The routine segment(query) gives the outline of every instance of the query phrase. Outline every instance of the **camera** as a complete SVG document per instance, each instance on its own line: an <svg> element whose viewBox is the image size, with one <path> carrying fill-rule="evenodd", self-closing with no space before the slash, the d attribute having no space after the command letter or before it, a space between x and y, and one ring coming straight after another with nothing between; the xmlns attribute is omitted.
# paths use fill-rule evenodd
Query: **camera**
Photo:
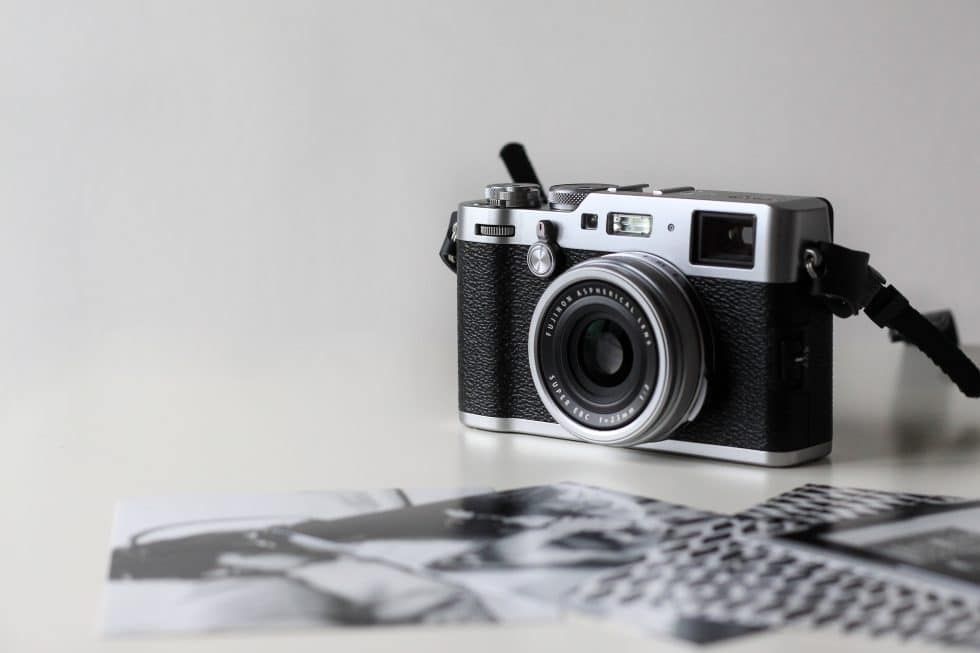
<svg viewBox="0 0 980 653"><path fill-rule="evenodd" d="M795 465L828 455L832 438L832 313L809 292L807 243L832 241L832 207L823 198L753 193L592 183L555 185L546 194L539 184L517 182L488 185L484 199L460 203L454 222L452 263L457 272L459 399L460 420L467 426L493 431L516 432L773 466Z"/></svg>

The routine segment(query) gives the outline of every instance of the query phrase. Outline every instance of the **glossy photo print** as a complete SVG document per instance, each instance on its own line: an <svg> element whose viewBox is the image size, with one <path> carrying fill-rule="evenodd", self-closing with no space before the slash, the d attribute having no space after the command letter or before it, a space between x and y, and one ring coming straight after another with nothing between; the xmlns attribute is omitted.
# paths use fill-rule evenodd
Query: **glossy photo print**
<svg viewBox="0 0 980 653"><path fill-rule="evenodd" d="M104 631L111 635L162 632L189 632L286 627L493 622L501 617L474 592L390 562L365 558L352 553L301 546L293 542L289 529L305 523L400 508L466 494L466 490L391 490L339 492L309 492L277 495L189 496L138 499L121 502L116 511L104 608Z"/></svg>
<svg viewBox="0 0 980 653"><path fill-rule="evenodd" d="M886 492L810 484L784 493L738 514L691 521L651 547L642 561L600 574L578 588L571 603L631 627L655 633L674 628L676 635L704 643L740 629L749 632L781 627L834 629L852 635L923 641L980 649L980 602L951 584L937 584L903 567L886 574L868 561L813 547L813 541L799 547L800 534L842 531L865 536L868 519L878 528L892 527L895 515L907 519L909 511L932 520L974 509L955 497ZM925 547L934 567L941 547L946 569L954 563L971 575L977 558L974 537L949 536L947 523L938 535L932 527L927 538L885 538L885 549L921 560ZM948 555L955 546L958 555Z"/></svg>
<svg viewBox="0 0 980 653"><path fill-rule="evenodd" d="M485 490L313 492L282 495L192 496L125 501L117 508L106 592L104 629L107 635L279 628L504 623L557 620L570 613L583 614L650 634L704 644L779 627L836 628L842 632L978 646L980 604L914 576L884 578L865 562L795 543L791 534L890 515L897 509L949 514L957 499L805 485L731 517L572 482L495 492ZM928 539L887 538L896 554L935 555L937 546L961 546L956 564L975 564L975 548L964 549L962 537L938 539L932 527Z"/></svg>
<svg viewBox="0 0 980 653"><path fill-rule="evenodd" d="M719 534L711 527L727 518L642 497L570 483L564 483L497 492L414 492L399 490L303 493L295 495L140 499L118 505L106 594L105 632L109 634L162 633L293 627L325 627L460 623L486 624L559 619L570 610L604 619L628 613L644 595L634 587L610 592L597 579L619 575L698 533ZM695 642L708 642L757 630L661 604L642 630Z"/></svg>
<svg viewBox="0 0 980 653"><path fill-rule="evenodd" d="M631 624L649 634L705 643L761 630L765 624L742 625L721 614L707 614L693 606L664 602L652 603L646 575L632 575L633 569L663 568L674 560L667 552L678 551L678 546L715 551L717 538L729 539L730 518L642 497L571 483L560 483L471 496L394 511L320 522L308 522L289 529L291 541L298 546L327 551L340 550L375 559L386 559L469 589L483 598L506 597L509 604L551 606L559 612L571 611L624 622L640 608L645 621Z"/></svg>

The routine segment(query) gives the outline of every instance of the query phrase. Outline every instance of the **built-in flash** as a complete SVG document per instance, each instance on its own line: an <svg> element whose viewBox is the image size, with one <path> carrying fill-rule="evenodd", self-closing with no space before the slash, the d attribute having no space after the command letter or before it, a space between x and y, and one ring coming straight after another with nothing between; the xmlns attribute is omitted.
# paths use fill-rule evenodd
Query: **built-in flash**
<svg viewBox="0 0 980 653"><path fill-rule="evenodd" d="M615 213L609 213L608 233L617 235L640 236L650 236L652 229L652 216L643 214Z"/></svg>

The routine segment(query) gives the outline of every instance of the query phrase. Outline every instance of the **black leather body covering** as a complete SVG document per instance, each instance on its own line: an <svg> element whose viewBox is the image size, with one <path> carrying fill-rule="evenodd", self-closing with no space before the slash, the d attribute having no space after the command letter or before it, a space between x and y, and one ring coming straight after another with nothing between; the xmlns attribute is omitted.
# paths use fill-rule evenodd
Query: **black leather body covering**
<svg viewBox="0 0 980 653"><path fill-rule="evenodd" d="M793 451L829 441L832 436L832 315L809 297L803 285L788 283L763 283L689 276L705 308L714 341L714 360L707 400L699 415L672 435L672 439L768 451ZM527 246L457 242L459 411L490 417L507 417L546 422L554 421L540 401L530 373L527 342L531 317L540 296L551 281L533 276L526 267ZM560 271L605 252L563 249Z"/></svg>

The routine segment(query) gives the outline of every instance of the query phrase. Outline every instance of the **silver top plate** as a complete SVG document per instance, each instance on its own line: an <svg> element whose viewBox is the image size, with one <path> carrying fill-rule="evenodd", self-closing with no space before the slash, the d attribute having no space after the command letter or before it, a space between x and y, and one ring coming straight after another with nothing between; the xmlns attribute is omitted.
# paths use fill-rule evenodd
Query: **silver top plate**
<svg viewBox="0 0 980 653"><path fill-rule="evenodd" d="M484 200L461 203L458 215L458 240L491 244L529 245L537 242L536 227L539 220L549 220L556 226L558 247L608 252L639 251L652 253L670 261L686 275L770 283L796 282L801 271L801 251L806 242L832 239L828 206L820 198L709 190L692 190L658 195L653 193L604 191L590 193L574 211L559 211L547 209L515 209L491 207ZM712 211L755 215L756 221L754 266L749 269L690 263L692 216L695 211ZM605 218L611 211L652 215L652 233L647 238L606 233ZM514 237L479 236L477 224L492 225L514 225ZM599 215L599 229L582 229L582 213Z"/></svg>

